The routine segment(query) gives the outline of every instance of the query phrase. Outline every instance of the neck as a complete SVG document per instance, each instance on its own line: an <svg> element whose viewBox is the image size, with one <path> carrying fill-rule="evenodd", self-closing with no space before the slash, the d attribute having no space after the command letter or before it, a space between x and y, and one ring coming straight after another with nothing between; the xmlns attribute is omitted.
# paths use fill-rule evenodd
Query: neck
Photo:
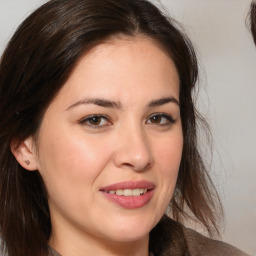
<svg viewBox="0 0 256 256"><path fill-rule="evenodd" d="M143 238L135 241L127 242L114 242L106 239L95 237L89 236L82 238L78 238L72 235L67 238L62 236L61 237L53 235L49 242L50 246L55 250L62 256L83 256L90 255L113 256L149 256L148 247L149 249L149 235Z"/></svg>

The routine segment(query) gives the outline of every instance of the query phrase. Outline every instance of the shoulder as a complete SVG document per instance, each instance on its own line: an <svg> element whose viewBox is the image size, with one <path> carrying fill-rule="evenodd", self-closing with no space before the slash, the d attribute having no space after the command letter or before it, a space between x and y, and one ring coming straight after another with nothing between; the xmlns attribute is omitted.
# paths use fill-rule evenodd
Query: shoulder
<svg viewBox="0 0 256 256"><path fill-rule="evenodd" d="M191 229L183 227L183 232L187 247L190 255L193 256L207 256L218 256L222 255L243 256L249 256L249 255L234 247L228 244L221 241L211 239L202 235L199 233Z"/></svg>
<svg viewBox="0 0 256 256"><path fill-rule="evenodd" d="M234 247L224 242L211 239L189 228L184 227L183 225L171 219L165 215L151 233L150 238L150 248L154 255L163 256L203 256L249 256L249 255Z"/></svg>

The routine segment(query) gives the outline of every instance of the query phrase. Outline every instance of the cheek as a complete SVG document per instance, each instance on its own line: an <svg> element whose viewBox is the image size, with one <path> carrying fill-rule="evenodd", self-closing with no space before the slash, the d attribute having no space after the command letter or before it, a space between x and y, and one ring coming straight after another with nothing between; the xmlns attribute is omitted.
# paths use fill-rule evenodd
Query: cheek
<svg viewBox="0 0 256 256"><path fill-rule="evenodd" d="M83 136L71 134L72 136L60 132L57 134L49 134L48 140L41 143L40 152L40 157L42 160L42 164L40 172L45 183L49 198L49 202L51 209L61 209L62 214L68 214L72 215L76 212L85 212L86 205L90 205L93 206L97 200L97 193L99 179L98 178L104 169L110 156L108 154L109 150L106 150L109 144L105 143L99 147L95 140ZM74 213L69 211L74 208Z"/></svg>
<svg viewBox="0 0 256 256"><path fill-rule="evenodd" d="M165 195L170 199L170 197L172 197L173 192L175 188L179 170L181 159L183 147L183 137L181 133L177 136L168 138L162 143L158 145L156 152L157 156L156 161L159 170L159 176L161 180L161 184L162 184Z"/></svg>
<svg viewBox="0 0 256 256"><path fill-rule="evenodd" d="M158 186L157 193L157 199L155 207L158 211L157 215L159 219L165 212L173 196L175 188L178 175L181 158L183 146L183 137L181 132L179 132L174 134L176 135L166 136L164 140L159 140L155 141L155 173L157 181Z"/></svg>
<svg viewBox="0 0 256 256"><path fill-rule="evenodd" d="M104 146L99 146L96 140L91 138L86 138L82 135L68 133L64 133L60 129L59 132L46 134L47 140L41 141L40 146L39 158L43 160L40 163L41 168L39 170L46 184L48 191L57 186L67 191L70 186L74 186L73 190L80 187L89 187L84 185L88 184L92 185L94 180L95 180L104 168L110 157L107 153L111 150L105 150L109 147L105 142Z"/></svg>
<svg viewBox="0 0 256 256"><path fill-rule="evenodd" d="M157 158L159 159L159 163L162 164L167 173L178 171L180 164L182 154L183 146L183 138L182 134L177 134L179 135L168 138L164 141L162 143L158 144L157 151Z"/></svg>

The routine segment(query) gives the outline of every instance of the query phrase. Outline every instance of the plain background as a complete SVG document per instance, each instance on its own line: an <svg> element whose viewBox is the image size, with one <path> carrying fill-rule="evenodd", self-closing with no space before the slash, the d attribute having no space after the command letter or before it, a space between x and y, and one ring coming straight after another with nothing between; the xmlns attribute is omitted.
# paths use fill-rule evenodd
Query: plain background
<svg viewBox="0 0 256 256"><path fill-rule="evenodd" d="M214 150L212 166L212 175L223 202L226 217L223 233L223 240L232 244L252 254L256 254L256 141L256 48L253 44L251 36L246 28L245 23L251 0L164 0L160 1L154 0L159 5L164 4L169 14L183 24L186 31L189 35L196 47L200 61L201 73L200 85L201 89L198 100L198 107L210 123L214 140ZM18 25L33 9L46 1L40 0L0 0L0 51L1 55L8 41Z"/></svg>

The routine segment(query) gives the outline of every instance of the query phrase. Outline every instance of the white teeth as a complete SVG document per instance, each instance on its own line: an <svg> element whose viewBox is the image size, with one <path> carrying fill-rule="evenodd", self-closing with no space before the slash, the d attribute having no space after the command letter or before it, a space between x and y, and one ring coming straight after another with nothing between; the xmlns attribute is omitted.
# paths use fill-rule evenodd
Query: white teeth
<svg viewBox="0 0 256 256"><path fill-rule="evenodd" d="M132 196L133 195L133 191L130 189L124 189L123 191L123 195L126 196Z"/></svg>
<svg viewBox="0 0 256 256"><path fill-rule="evenodd" d="M135 196L139 196L141 193L141 189L133 189L132 193L134 197Z"/></svg>
<svg viewBox="0 0 256 256"><path fill-rule="evenodd" d="M123 193L123 190L119 189L121 190L116 190L116 194L119 195L123 195L124 191Z"/></svg>
<svg viewBox="0 0 256 256"><path fill-rule="evenodd" d="M111 190L107 192L111 194L116 194L122 196L139 196L145 194L147 191L146 187L145 189L141 188L143 189L125 189Z"/></svg>

